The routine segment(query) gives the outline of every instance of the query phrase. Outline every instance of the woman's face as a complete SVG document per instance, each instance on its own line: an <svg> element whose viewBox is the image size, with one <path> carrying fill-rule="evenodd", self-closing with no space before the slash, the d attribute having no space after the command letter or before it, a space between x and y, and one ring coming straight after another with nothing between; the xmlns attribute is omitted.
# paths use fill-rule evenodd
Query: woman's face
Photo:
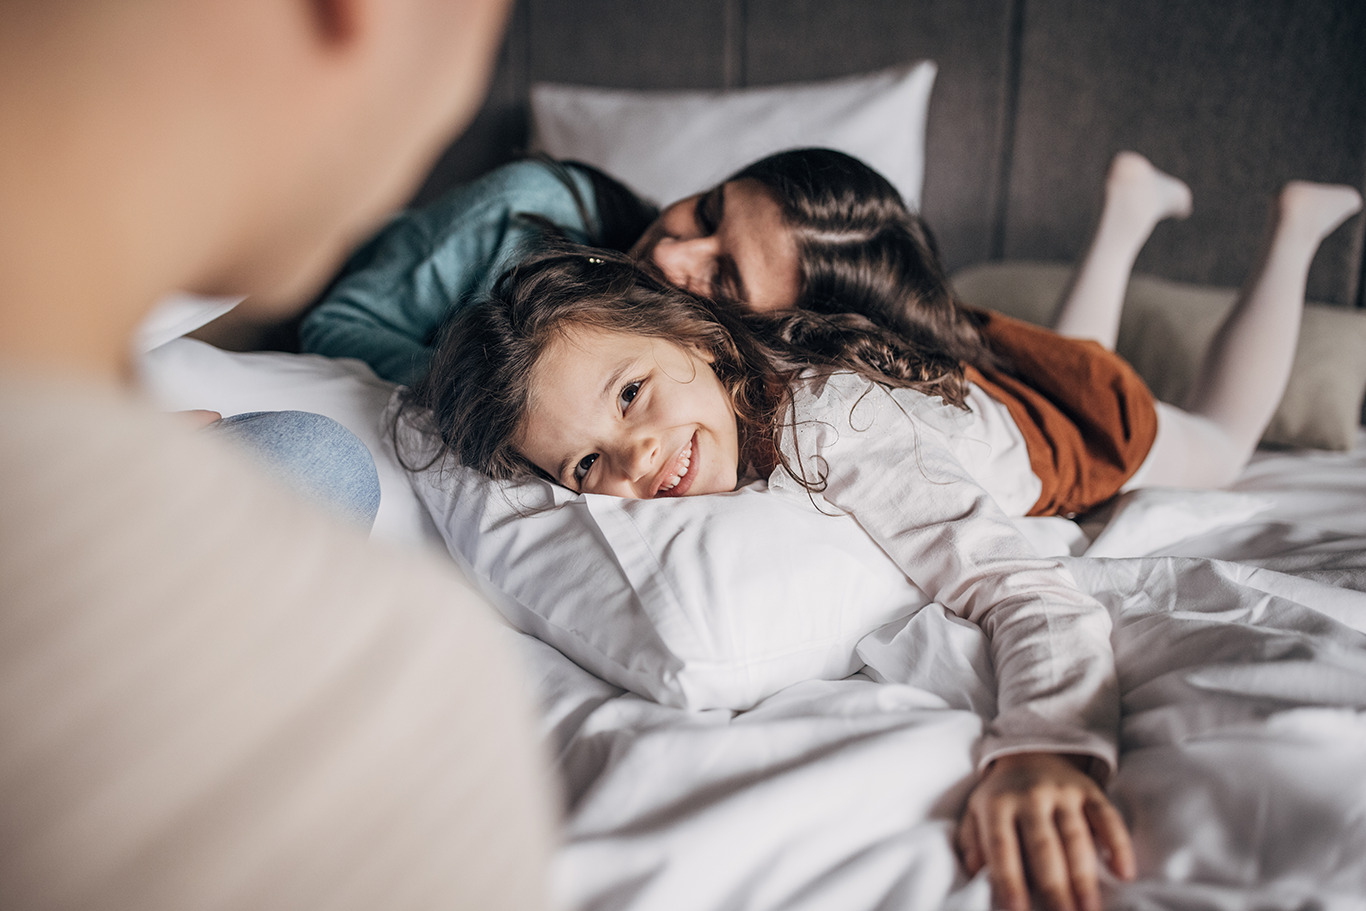
<svg viewBox="0 0 1366 911"><path fill-rule="evenodd" d="M734 300L760 312L794 308L800 291L800 271L796 241L784 220L780 206L761 183L746 179L722 183L708 192L689 197L667 207L630 250L631 257L652 261L670 282L693 293L717 299Z"/></svg>
<svg viewBox="0 0 1366 911"><path fill-rule="evenodd" d="M712 368L710 359L694 350L665 340L594 328L570 328L548 346L531 371L529 408L515 446L522 455L562 485L576 491L639 499L696 495L733 490L738 482L739 447L736 415L729 395Z"/></svg>

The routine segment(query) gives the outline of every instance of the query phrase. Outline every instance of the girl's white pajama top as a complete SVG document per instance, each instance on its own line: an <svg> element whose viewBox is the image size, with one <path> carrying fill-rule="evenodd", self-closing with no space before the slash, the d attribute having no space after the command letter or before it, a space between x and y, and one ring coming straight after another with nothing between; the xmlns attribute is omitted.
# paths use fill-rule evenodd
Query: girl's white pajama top
<svg viewBox="0 0 1366 911"><path fill-rule="evenodd" d="M1010 518L1024 515L1039 496L1040 482L1032 473L1024 441L1005 407L972 386L966 412L915 390L889 390L849 372L823 377L809 371L797 388L780 449L792 473L781 466L770 479L770 488L808 495L793 474L815 484L820 492L809 495L817 508L848 512L909 578L949 611L980 626L990 639L997 689L997 715L988 726L978 752L979 768L1003 755L1022 752L1057 752L1095 757L1113 772L1116 761L1118 692L1108 612L1080 589L1059 560L1041 557Z"/></svg>

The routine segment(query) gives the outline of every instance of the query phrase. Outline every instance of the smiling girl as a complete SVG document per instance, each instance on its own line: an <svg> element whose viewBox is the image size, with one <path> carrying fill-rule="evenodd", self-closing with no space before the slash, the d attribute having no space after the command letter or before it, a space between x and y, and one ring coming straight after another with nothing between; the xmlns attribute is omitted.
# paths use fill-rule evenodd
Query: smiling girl
<svg viewBox="0 0 1366 911"><path fill-rule="evenodd" d="M524 263L502 279L492 300L459 313L447 332L429 376L405 396L402 418L442 441L440 450L495 478L542 476L579 492L634 497L669 497L724 493L749 480L805 487L814 509L849 511L906 575L946 607L985 629L991 640L998 684L998 712L981 743L978 780L959 837L970 870L989 864L999 894L1016 903L1026 901L1025 867L1041 894L1062 896L1053 907L1098 907L1097 857L1105 857L1117 875L1131 876L1135 867L1125 824L1089 771L1104 776L1114 767L1118 706L1108 616L1056 561L1041 559L1020 535L997 498L1018 514L1028 503L1010 488L1030 471L1023 447L1009 436L1009 418L953 374L950 362L934 350L922 350L860 317L827 317L799 312L766 318L776 334L760 337L749 324L756 316L675 289L618 254L553 252ZM812 343L831 336L858 335L865 341L855 352L826 357ZM987 419L974 423L962 406L981 408Z"/></svg>

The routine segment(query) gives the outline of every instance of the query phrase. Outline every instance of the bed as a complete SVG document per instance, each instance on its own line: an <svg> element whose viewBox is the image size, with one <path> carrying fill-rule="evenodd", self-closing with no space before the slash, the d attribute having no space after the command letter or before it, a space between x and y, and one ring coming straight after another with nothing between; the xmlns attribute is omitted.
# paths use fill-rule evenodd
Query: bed
<svg viewBox="0 0 1366 911"><path fill-rule="evenodd" d="M745 541L770 513L673 517L633 514L626 501L566 504L575 518L511 519L501 492L460 490L455 476L422 488L433 513L404 491L402 471L384 454L378 459L385 496L375 534L400 547L439 541L435 524L446 526L456 559L475 570L512 623L537 635L509 630L541 697L543 731L561 777L566 823L555 876L561 907L577 909L988 908L987 883L960 873L949 838L972 775L974 742L993 710L993 680L981 635L889 577L886 561L833 524L810 535L784 522L761 526L778 536L772 553ZM1136 491L1080 523L1057 518L1021 520L1042 551L1067 556L1073 575L1112 613L1123 706L1120 768L1109 788L1133 828L1142 877L1107 892L1108 908L1361 908L1366 892L1366 431L1359 431L1352 450L1264 449L1229 491ZM385 454L378 422L392 390L358 363L276 353L235 354L181 338L144 357L144 374L170 407L196 405L235 410L294 407L331 412ZM734 560L712 561L713 551L787 563L780 593ZM624 568L631 541L654 543L663 574ZM596 552L599 535L611 535L620 552ZM733 497L762 506L766 495L746 490Z"/></svg>
<svg viewBox="0 0 1366 911"><path fill-rule="evenodd" d="M441 548L487 587L540 695L543 731L562 785L565 827L555 872L557 899L566 910L990 908L987 880L962 873L949 837L973 776L973 745L994 709L994 684L982 634L929 601L846 522L813 518L759 489L663 505L574 496L546 485L490 485L451 465L412 478L398 465L386 421L394 388L357 362L273 351L231 352L181 335L196 322L194 302L171 312L144 338L143 381L166 408L318 410L352 428L375 453L384 495L373 536L385 546ZM1261 163L1218 176L1178 126L1134 143L1132 113L1159 119L1161 104L1107 111L1107 93L1127 97L1137 59L1161 43L1160 11L1091 5L1078 39L1066 3L895 4L701 3L684 15L684 47L714 19L722 39L714 55L672 60L607 52L621 34L660 40L666 17L613 3L521 5L488 109L432 175L421 199L504 158L525 138L508 111L530 115L534 146L599 164L662 200L705 184L765 150L728 141L766 116L765 143L838 145L877 162L936 225L965 299L1039 320L1057 294L1099 200L1063 182L1044 145L1062 149L1096 188L1111 146L1135 145L1193 180L1199 212L1205 184L1217 213L1234 222L1206 260L1193 236L1206 222L1162 229L1130 290L1120 347L1160 395L1175 397L1232 292L1225 290L1251 243L1235 192L1262 188L1288 167L1319 179L1362 181L1366 111L1360 96L1366 14L1327 4L1190 14L1184 44L1237 22L1247 34L1220 50L1229 60L1264 50L1272 34L1331 37L1327 58L1296 83L1338 86L1320 106L1356 125L1292 151L1268 138ZM1362 219L1329 243L1317 263L1292 386L1256 459L1227 491L1136 491L1079 520L1020 520L1042 552L1056 554L1112 614L1122 700L1121 762L1109 790L1133 829L1141 874L1135 883L1106 882L1106 907L1130 909L1366 908L1366 433L1359 420L1366 387L1366 316L1358 310ZM1056 122L1056 99L1078 68L1100 68L1107 42L1126 46L1125 66L1100 76L1072 122ZM1215 64L1177 54L1161 95L1208 77ZM838 74L829 71L832 42L865 49ZM769 28L781 13L786 46L807 49L784 58ZM670 161L671 148L731 151ZM1228 136L1256 127L1250 114L1229 119ZM200 320L230 303L200 304ZM661 131L687 138L661 147Z"/></svg>

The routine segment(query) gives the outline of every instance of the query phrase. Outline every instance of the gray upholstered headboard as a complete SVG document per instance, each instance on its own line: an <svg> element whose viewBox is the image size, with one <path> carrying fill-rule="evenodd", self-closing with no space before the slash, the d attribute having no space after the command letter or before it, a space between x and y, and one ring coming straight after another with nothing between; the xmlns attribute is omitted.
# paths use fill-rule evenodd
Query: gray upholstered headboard
<svg viewBox="0 0 1366 911"><path fill-rule="evenodd" d="M466 136L447 153L426 184L423 197L517 155L527 142L527 88L539 80L640 88L717 88L768 84L853 74L924 57L940 66L930 113L924 210L953 268L993 258L1071 260L1078 255L1099 209L1101 182L1107 162L1120 148L1135 148L1193 185L1197 212L1187 223L1161 225L1137 267L1176 280L1236 285L1254 258L1270 193L1290 177L1366 185L1366 4L1356 0L720 0L667 3L645 0L521 0L514 13L488 104ZM1325 243L1311 275L1310 298L1362 306L1363 221Z"/></svg>

